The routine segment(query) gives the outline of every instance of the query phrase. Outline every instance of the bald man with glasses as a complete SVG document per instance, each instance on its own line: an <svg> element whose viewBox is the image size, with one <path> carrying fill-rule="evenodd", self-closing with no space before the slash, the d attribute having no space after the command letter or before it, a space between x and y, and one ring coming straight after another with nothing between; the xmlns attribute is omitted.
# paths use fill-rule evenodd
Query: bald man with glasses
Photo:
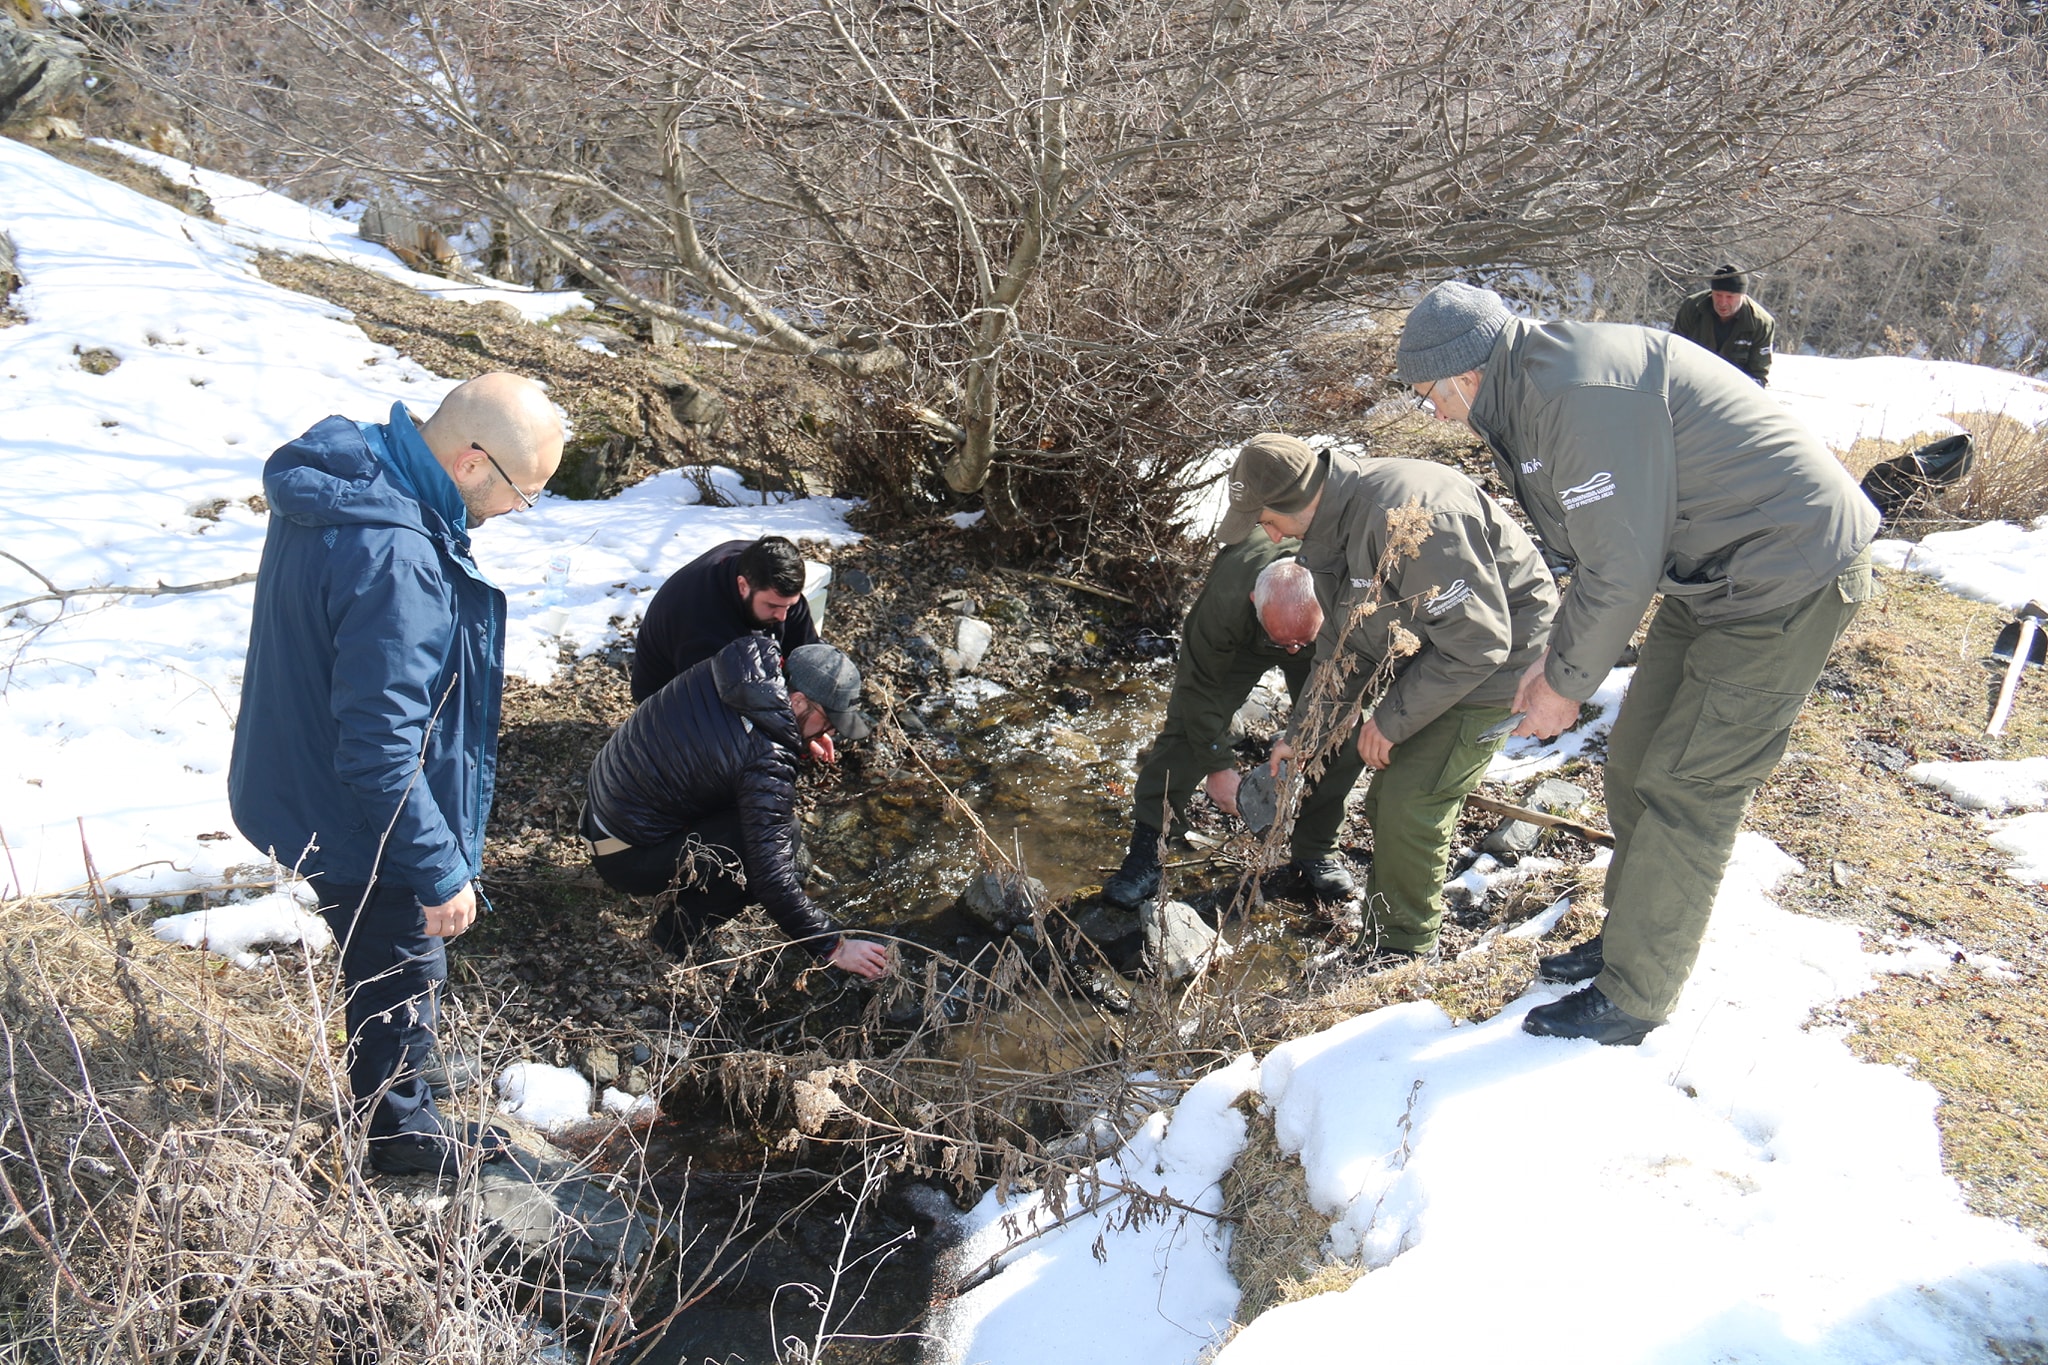
<svg viewBox="0 0 2048 1365"><path fill-rule="evenodd" d="M423 423L395 403L385 424L330 416L271 456L263 475L270 517L258 578L228 785L235 822L254 845L310 877L342 953L350 1085L366 1124L370 1162L375 1170L449 1175L463 1159L490 1155L492 1133L457 1130L439 1115L425 1075L446 965L444 942L468 929L478 910L483 837L492 799L504 661L505 598L475 566L468 532L492 517L532 506L559 463L563 442L561 418L538 383L511 374L488 374L457 386Z"/></svg>

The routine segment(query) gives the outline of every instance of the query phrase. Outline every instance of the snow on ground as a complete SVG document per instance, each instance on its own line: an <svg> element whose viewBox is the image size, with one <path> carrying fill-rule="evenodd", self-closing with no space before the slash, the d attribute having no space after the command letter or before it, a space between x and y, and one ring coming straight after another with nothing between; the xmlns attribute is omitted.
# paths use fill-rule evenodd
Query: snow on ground
<svg viewBox="0 0 2048 1365"><path fill-rule="evenodd" d="M465 303L504 302L529 320L539 322L570 310L590 308L590 298L577 291L537 291L510 284L480 285L414 271L387 248L362 239L355 223L252 183L123 142L95 140L101 146L159 170L176 183L195 186L206 194L226 226L226 238L249 247L318 257L360 267L436 298Z"/></svg>
<svg viewBox="0 0 2048 1365"><path fill-rule="evenodd" d="M324 919L312 910L314 900L303 882L290 889L277 891L248 901L206 907L200 910L160 917L150 925L151 933L161 941L197 948L224 956L246 970L270 964L272 958L254 951L259 947L297 946L316 956L333 946L332 935Z"/></svg>
<svg viewBox="0 0 2048 1365"><path fill-rule="evenodd" d="M1872 547L1873 562L1886 567L1925 574L1956 595L2016 612L2032 601L2048 602L2048 517L2042 517L2030 529L2006 522L1991 522L1960 530L1927 534L1919 543L1881 538Z"/></svg>
<svg viewBox="0 0 2048 1365"><path fill-rule="evenodd" d="M588 1119L592 1102L592 1084L574 1069L533 1062L516 1062L504 1068L495 1080L501 1111L544 1131L560 1130Z"/></svg>
<svg viewBox="0 0 2048 1365"><path fill-rule="evenodd" d="M1900 442L1921 434L1930 440L1963 430L1949 414L1998 413L2032 427L2048 421L2048 383L1984 366L1900 357L1831 358L1779 352L1772 366L1769 393L1790 408L1831 447L1844 453L1860 438Z"/></svg>
<svg viewBox="0 0 2048 1365"><path fill-rule="evenodd" d="M253 588L248 586L176 596L93 596L8 610L3 605L58 587L181 585L235 577L256 569L266 518L252 506L268 454L330 413L383 421L393 400L426 415L453 385L366 338L338 307L265 284L250 265L255 244L290 250L336 228L257 188L209 175L207 189L240 226L211 225L10 140L0 142L0 226L14 239L25 284L15 300L29 321L0 331L8 421L0 431L0 552L0 608L0 894L57 893L86 881L85 850L121 894L168 894L215 884L261 856L233 831L224 788ZM731 508L704 507L688 474L671 470L604 504L544 497L536 510L495 519L476 533L478 562L509 596L508 669L538 681L553 675L562 643L584 654L611 641L667 573L717 542L767 533L850 541L841 500L763 501L725 470L709 477ZM547 559L566 552L572 563L560 613L540 599ZM121 363L104 375L83 368L84 353L106 349Z"/></svg>
<svg viewBox="0 0 2048 1365"><path fill-rule="evenodd" d="M1933 1089L1895 1069L1857 1062L1835 1029L1805 1026L1814 1008L1863 990L1884 961L1863 952L1855 929L1787 913L1770 902L1769 887L1795 865L1766 840L1743 834L1695 973L1676 1017L1635 1050L1524 1035L1521 1016L1571 988L1539 983L1492 1021L1459 1026L1427 1000L1376 1011L1278 1048L1259 1065L1256 1086L1329 1225L1328 1251L1372 1268L1350 1288L1268 1311L1214 1356L1218 1365L1282 1365L1350 1359L1558 1362L1994 1362L2048 1345L2048 1257L2016 1228L1970 1215L1940 1164ZM1121 1201L1017 1247L1003 1273L962 1297L945 1329L944 1361L1007 1365L1041 1361L1196 1362L1226 1314L1222 1236L1204 1218L1180 1213L1125 1229ZM1220 1154L1243 1141L1225 1105L1248 1080L1245 1060L1207 1079L1122 1153L1111 1174L1212 1210ZM1004 1247L995 1205L985 1199L955 1267L972 1270ZM1161 1157L1188 1121L1201 1159ZM1031 1195L1009 1207L1027 1231L1041 1216Z"/></svg>
<svg viewBox="0 0 2048 1365"><path fill-rule="evenodd" d="M1930 762L1916 764L1904 769L1908 779L1940 791L1962 807L1997 814L2008 810L2048 806L2048 757L2035 757L2012 761Z"/></svg>

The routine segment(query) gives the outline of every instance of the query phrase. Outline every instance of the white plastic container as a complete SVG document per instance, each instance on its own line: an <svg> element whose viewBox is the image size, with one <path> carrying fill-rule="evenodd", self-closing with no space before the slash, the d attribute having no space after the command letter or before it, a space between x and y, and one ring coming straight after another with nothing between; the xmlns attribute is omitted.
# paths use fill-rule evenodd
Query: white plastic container
<svg viewBox="0 0 2048 1365"><path fill-rule="evenodd" d="M805 561L806 573L802 596L808 605L814 626L822 635L833 574L831 566L813 561Z"/></svg>

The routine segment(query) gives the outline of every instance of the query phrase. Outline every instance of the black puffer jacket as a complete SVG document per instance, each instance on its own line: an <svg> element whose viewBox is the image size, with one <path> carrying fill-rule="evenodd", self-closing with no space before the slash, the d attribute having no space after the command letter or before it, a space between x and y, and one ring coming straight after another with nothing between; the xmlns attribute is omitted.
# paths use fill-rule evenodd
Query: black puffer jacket
<svg viewBox="0 0 2048 1365"><path fill-rule="evenodd" d="M607 742L593 763L587 786L591 813L605 832L639 848L660 844L695 826L705 815L738 809L742 835L741 858L751 899L763 905L787 934L824 954L836 945L837 926L803 892L796 868L796 759L803 746L782 675L778 643L770 636L749 634L681 674L641 704Z"/></svg>

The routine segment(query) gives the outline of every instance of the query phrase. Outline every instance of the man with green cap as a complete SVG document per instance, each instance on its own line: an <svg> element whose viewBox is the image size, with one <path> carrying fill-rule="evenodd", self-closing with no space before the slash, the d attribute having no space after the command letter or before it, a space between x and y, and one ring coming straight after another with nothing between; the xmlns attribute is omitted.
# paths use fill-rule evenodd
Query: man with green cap
<svg viewBox="0 0 2048 1365"><path fill-rule="evenodd" d="M1760 387L1766 387L1772 362L1775 324L1772 315L1747 295L1748 279L1734 264L1723 264L1711 279L1709 290L1689 295L1682 301L1670 331L1710 351L1748 375Z"/></svg>
<svg viewBox="0 0 2048 1365"><path fill-rule="evenodd" d="M1276 667L1282 671L1290 698L1298 698L1313 658L1312 649L1323 619L1312 576L1292 557L1297 544L1256 533L1219 551L1202 589L1183 622L1175 677L1162 730L1141 756L1134 792L1133 829L1126 860L1102 888L1105 900L1130 909L1157 895L1161 881L1160 842L1162 829L1184 827L1186 807L1199 784L1225 812L1236 813L1237 770L1228 738L1233 717L1262 677ZM1356 887L1341 859L1331 856L1331 865L1300 869L1320 895L1333 899L1347 898ZM1336 792L1340 820L1344 792Z"/></svg>
<svg viewBox="0 0 2048 1365"><path fill-rule="evenodd" d="M1276 764L1316 736L1339 735L1315 792L1294 825L1291 850L1298 865L1335 854L1346 794L1367 765L1377 770L1364 805L1373 841L1360 949L1419 956L1433 952L1440 926L1447 857L1459 810L1502 743L1520 673L1540 654L1556 602L1555 588L1531 540L1494 501L1461 473L1425 461L1358 458L1275 433L1245 443L1229 477L1230 510L1220 533L1229 540L1259 525L1272 539L1300 538L1299 560L1314 574L1326 617L1316 645L1316 663L1346 672L1333 692L1313 690L1274 749ZM1380 689L1369 715L1353 723L1368 690Z"/></svg>
<svg viewBox="0 0 2048 1365"><path fill-rule="evenodd" d="M1606 921L1600 937L1541 963L1547 977L1594 984L1526 1015L1528 1032L1633 1045L1670 1015L1690 974L1747 801L1781 758L1791 727L1840 633L1873 590L1867 550L1879 516L1838 461L1799 421L1728 365L1672 334L1635 326L1519 320L1492 291L1447 281L1411 310L1398 347L1398 376L1444 420L1464 422L1492 448L1499 471L1554 559L1574 565L1547 648L1522 677L1513 705L1526 716L1516 734L1552 737L1570 725L1627 644L1655 595L1663 595L1610 741L1602 782L1617 847L1605 878Z"/></svg>

